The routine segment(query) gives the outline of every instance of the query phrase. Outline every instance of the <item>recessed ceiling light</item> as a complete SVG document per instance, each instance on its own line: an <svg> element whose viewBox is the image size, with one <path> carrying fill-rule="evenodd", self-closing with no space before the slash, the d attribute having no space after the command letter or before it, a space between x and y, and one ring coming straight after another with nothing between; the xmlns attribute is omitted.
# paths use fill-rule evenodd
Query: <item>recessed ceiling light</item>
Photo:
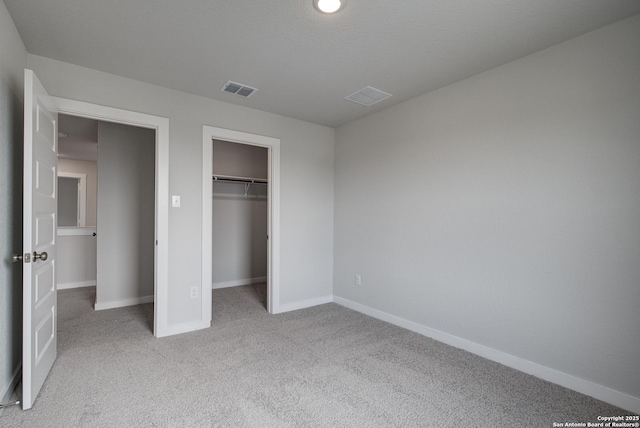
<svg viewBox="0 0 640 428"><path fill-rule="evenodd" d="M316 9L317 10L322 13L329 14L335 13L343 9L346 3L346 0L313 0L313 4Z"/></svg>

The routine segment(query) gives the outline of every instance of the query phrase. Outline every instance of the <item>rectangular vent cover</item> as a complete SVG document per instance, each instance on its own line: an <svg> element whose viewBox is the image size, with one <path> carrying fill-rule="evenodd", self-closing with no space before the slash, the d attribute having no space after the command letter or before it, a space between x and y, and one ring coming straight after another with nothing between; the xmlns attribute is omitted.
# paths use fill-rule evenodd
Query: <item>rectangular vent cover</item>
<svg viewBox="0 0 640 428"><path fill-rule="evenodd" d="M257 89L246 85L231 81L228 81L221 90L225 92L233 94L241 97L246 98L250 97L253 93L257 91Z"/></svg>
<svg viewBox="0 0 640 428"><path fill-rule="evenodd" d="M344 98L346 99L362 105L369 106L384 100L392 96L391 94L382 91L372 87L368 86Z"/></svg>

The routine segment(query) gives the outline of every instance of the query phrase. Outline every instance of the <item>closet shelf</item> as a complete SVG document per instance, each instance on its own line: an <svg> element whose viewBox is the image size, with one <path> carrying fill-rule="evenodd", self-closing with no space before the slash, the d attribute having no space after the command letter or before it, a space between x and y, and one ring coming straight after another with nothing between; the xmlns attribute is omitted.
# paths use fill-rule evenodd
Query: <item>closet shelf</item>
<svg viewBox="0 0 640 428"><path fill-rule="evenodd" d="M266 179L246 177L213 174L213 180L223 182L231 182L249 184L268 184L268 180Z"/></svg>
<svg viewBox="0 0 640 428"><path fill-rule="evenodd" d="M213 174L213 182L220 182L239 183L244 184L244 198L247 199L249 189L252 184L267 185L269 180L263 179L246 177L234 176L221 175Z"/></svg>

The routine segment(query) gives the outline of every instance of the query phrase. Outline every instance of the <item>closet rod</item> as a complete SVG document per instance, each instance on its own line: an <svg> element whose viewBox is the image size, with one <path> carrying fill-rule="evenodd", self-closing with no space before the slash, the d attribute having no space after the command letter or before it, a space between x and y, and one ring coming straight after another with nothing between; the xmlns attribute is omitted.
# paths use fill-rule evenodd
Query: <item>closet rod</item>
<svg viewBox="0 0 640 428"><path fill-rule="evenodd" d="M250 184L264 184L264 185L268 184L268 180L264 179L253 178L245 177L227 176L223 175L213 175L213 180L223 182L230 182Z"/></svg>

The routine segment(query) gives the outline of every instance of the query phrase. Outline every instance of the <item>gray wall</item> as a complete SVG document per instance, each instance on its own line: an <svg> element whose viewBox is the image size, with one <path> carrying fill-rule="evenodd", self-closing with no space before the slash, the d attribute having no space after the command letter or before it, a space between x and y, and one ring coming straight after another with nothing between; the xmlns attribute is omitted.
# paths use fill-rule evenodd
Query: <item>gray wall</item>
<svg viewBox="0 0 640 428"><path fill-rule="evenodd" d="M4 2L0 1L0 237L0 315L0 403L7 399L11 392L11 384L21 363L22 313L22 264L13 265L10 261L13 252L20 252L22 247L22 189L23 91L24 69L27 63L27 53L13 22L5 6Z"/></svg>
<svg viewBox="0 0 640 428"><path fill-rule="evenodd" d="M91 234L87 235L57 236L57 277L56 277L58 289L63 289L90 286L96 285L97 273L97 240Z"/></svg>
<svg viewBox="0 0 640 428"><path fill-rule="evenodd" d="M280 305L331 295L333 275L333 208L334 130L329 128L140 82L34 55L28 55L29 65L52 95L166 117L170 120L169 189L170 195L182 195L182 208L171 208L169 215L169 250L168 321L171 326L201 320L201 300L189 298L189 288L202 285L200 243L203 222L202 215L202 125L208 125L278 138L281 140L281 216Z"/></svg>
<svg viewBox="0 0 640 428"><path fill-rule="evenodd" d="M268 177L268 150L262 147L245 144L240 144L224 141L214 140L213 145L213 170L214 174L267 179Z"/></svg>
<svg viewBox="0 0 640 428"><path fill-rule="evenodd" d="M528 360L636 397L640 397L640 143L640 16L636 16L401 104L336 130L336 209L334 294L425 326ZM354 274L362 274L362 287L354 286Z"/></svg>
<svg viewBox="0 0 640 428"><path fill-rule="evenodd" d="M244 184L219 182L214 181L212 210L213 224L212 275L214 288L260 282L267 276L267 185L251 185L246 199L244 195ZM213 172L216 174L266 179L268 174L268 149L249 145L232 143L223 141L213 141Z"/></svg>
<svg viewBox="0 0 640 428"><path fill-rule="evenodd" d="M58 172L68 172L73 173L86 174L86 226L96 226L96 210L97 204L96 200L97 196L97 163L93 161L77 160L67 159L58 159Z"/></svg>
<svg viewBox="0 0 640 428"><path fill-rule="evenodd" d="M155 131L146 129L104 122L98 124L98 163L97 278L96 304L104 304L154 295L155 192Z"/></svg>

